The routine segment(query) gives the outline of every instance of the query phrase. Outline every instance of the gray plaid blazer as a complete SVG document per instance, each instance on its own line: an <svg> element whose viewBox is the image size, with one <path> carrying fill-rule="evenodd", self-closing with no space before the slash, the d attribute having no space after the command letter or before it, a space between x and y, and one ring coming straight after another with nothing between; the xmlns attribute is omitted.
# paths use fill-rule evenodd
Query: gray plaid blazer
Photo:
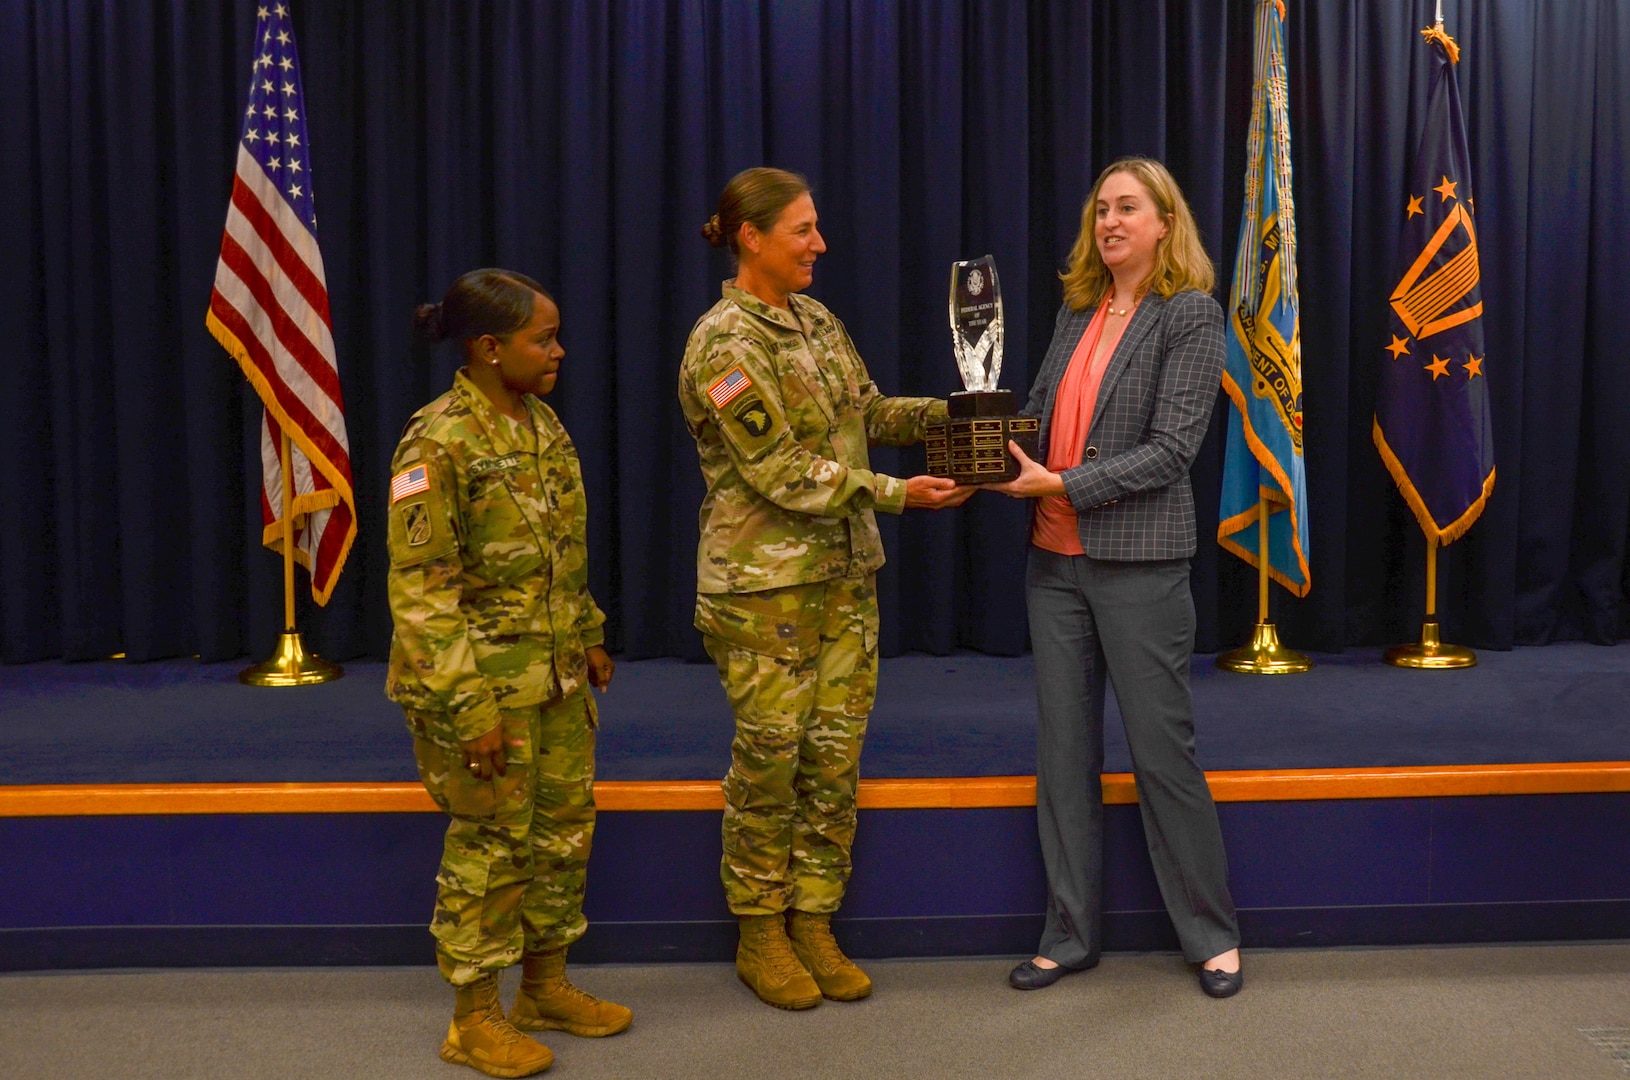
<svg viewBox="0 0 1630 1080"><path fill-rule="evenodd" d="M1126 561L1190 557L1196 551L1196 523L1189 469L1206 434L1217 399L1224 362L1223 318L1220 306L1210 295L1190 290L1165 299L1151 292L1139 305L1121 339L1103 377L1080 466L1062 472L1065 491L1077 513L1082 548L1092 558ZM1040 417L1039 452L1045 462L1057 388L1095 308L1077 311L1064 304L1057 317L1054 336L1023 412Z"/></svg>

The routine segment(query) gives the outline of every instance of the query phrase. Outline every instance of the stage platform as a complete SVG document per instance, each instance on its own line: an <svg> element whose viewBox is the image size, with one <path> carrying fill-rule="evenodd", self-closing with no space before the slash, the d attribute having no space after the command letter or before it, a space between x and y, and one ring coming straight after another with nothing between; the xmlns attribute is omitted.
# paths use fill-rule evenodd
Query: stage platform
<svg viewBox="0 0 1630 1080"><path fill-rule="evenodd" d="M400 713L382 697L383 665L351 664L340 682L295 690L250 689L236 683L237 665L107 663L0 667L0 849L39 884L0 895L0 969L182 964L427 962L425 924L442 823L416 781ZM1570 644L1482 655L1479 667L1459 672L1396 671L1368 652L1322 657L1308 675L1255 678L1224 673L1199 656L1193 670L1200 756L1219 803L1247 945L1349 944L1630 937L1630 650ZM841 921L858 956L1023 952L1032 946L1045 898L1033 821L1035 716L1030 660L964 655L886 659L866 751L855 881ZM573 954L580 959L727 958L734 932L717 884L718 818L732 726L711 665L625 661L602 705L597 795L603 811L590 872L590 934ZM1112 717L1106 754L1108 948L1165 948L1173 943L1146 858L1124 739Z"/></svg>

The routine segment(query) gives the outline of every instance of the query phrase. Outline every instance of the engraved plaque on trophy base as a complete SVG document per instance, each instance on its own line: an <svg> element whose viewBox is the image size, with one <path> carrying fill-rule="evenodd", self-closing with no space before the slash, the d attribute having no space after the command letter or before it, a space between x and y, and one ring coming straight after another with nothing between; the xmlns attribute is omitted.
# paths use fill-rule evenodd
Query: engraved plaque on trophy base
<svg viewBox="0 0 1630 1080"><path fill-rule="evenodd" d="M930 475L950 478L965 484L999 482L1015 479L1019 472L1018 464L1007 449L1008 440L1014 440L1032 458L1036 457L1039 426L1038 418L1018 416L1013 392L1007 390L954 392L948 399L949 421L930 426L926 435L927 471Z"/></svg>

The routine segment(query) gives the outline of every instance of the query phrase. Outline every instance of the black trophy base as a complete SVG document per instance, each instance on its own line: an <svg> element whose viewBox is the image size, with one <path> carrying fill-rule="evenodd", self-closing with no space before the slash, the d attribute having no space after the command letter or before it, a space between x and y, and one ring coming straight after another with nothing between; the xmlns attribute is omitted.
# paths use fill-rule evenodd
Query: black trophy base
<svg viewBox="0 0 1630 1080"><path fill-rule="evenodd" d="M931 425L925 437L928 474L967 484L999 482L1016 479L1020 468L1006 447L1010 440L1017 442L1029 457L1036 457L1039 426L1038 418L1018 415L1013 393L1007 390L954 392L948 399L949 421Z"/></svg>

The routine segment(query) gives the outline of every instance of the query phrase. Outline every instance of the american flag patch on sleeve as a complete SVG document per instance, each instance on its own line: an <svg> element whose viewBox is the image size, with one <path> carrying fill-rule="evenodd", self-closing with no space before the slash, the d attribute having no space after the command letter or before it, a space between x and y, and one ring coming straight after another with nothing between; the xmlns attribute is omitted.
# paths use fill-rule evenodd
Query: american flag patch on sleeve
<svg viewBox="0 0 1630 1080"><path fill-rule="evenodd" d="M706 392L716 408L722 408L753 384L740 366L734 368L712 384Z"/></svg>
<svg viewBox="0 0 1630 1080"><path fill-rule="evenodd" d="M428 474L426 465L420 464L395 475L391 483L391 500L393 504L405 498L429 490Z"/></svg>

